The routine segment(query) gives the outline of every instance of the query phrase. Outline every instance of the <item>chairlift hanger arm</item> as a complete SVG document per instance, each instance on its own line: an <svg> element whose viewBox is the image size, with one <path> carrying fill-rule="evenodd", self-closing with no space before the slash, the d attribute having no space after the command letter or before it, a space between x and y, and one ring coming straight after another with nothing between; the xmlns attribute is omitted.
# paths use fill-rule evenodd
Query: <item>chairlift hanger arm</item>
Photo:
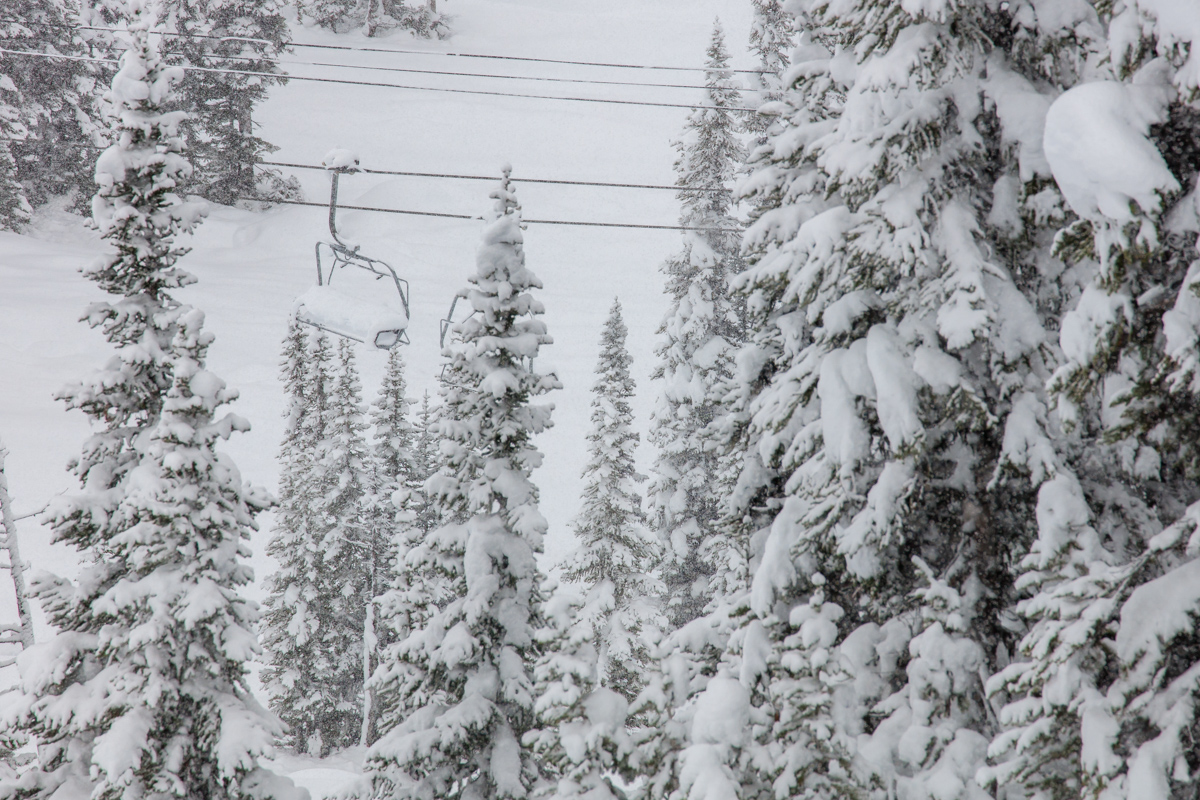
<svg viewBox="0 0 1200 800"><path fill-rule="evenodd" d="M351 174L361 171L355 167L333 167L328 169L331 174L331 187L328 222L329 231L334 240L342 246L356 251L357 247L352 248L340 239L336 226L336 216L339 181L341 174Z"/></svg>

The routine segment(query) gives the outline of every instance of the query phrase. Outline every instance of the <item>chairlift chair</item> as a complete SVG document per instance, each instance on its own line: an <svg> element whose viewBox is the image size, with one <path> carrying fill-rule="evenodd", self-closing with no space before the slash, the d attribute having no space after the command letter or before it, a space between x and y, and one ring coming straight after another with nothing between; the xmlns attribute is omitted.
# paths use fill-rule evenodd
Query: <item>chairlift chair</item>
<svg viewBox="0 0 1200 800"><path fill-rule="evenodd" d="M336 226L338 183L341 175L360 172L358 158L348 151L335 149L325 157L324 165L331 174L331 188L328 225L333 242L320 241L315 244L317 283L297 299L295 313L298 321L340 337L386 349L410 342L406 332L410 317L408 284L388 262L363 255L357 245L352 246L341 239ZM342 278L337 286L333 286L335 276L352 275L367 274L389 287L379 297L369 298L343 289L346 279ZM396 296L391 295L391 287L395 288Z"/></svg>
<svg viewBox="0 0 1200 800"><path fill-rule="evenodd" d="M464 322L477 314L474 309L460 319L455 320L455 310L459 300L462 299L460 295L456 294L453 298L448 312L445 318L440 320L440 324L439 347L444 348L446 344L446 339L453 325Z"/></svg>

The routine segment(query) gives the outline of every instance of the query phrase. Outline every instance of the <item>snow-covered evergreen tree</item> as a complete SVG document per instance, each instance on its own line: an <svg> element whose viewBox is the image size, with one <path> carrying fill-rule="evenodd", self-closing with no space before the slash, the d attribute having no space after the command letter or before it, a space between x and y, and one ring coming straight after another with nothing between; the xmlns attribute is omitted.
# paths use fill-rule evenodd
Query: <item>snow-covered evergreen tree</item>
<svg viewBox="0 0 1200 800"><path fill-rule="evenodd" d="M413 525L422 539L442 523L442 513L436 497L426 486L427 480L439 470L441 462L437 410L430 405L430 397L427 391L423 397L414 425L414 431L412 479L414 483L410 509L414 515Z"/></svg>
<svg viewBox="0 0 1200 800"><path fill-rule="evenodd" d="M638 747L637 774L645 779L644 795L655 800L712 800L761 797L769 787L763 775L762 749L756 736L769 722L771 710L763 704L759 683L765 654L755 651L746 663L746 610L743 598L717 599L705 614L672 631L652 652L657 669L647 674L647 684L631 707Z"/></svg>
<svg viewBox="0 0 1200 800"><path fill-rule="evenodd" d="M410 611L401 599L409 585L404 557L420 535L415 529L416 515L414 508L421 501L416 493L425 476L417 475L414 450L416 432L408 417L409 406L414 402L407 395L403 356L399 348L391 348L380 392L370 410L375 440L371 462L372 478L367 500L369 559L368 598L367 642L364 651L364 680L369 681L387 648L397 639L406 636L410 628ZM363 744L372 743L376 737L376 721L379 711L373 686L369 684L365 691Z"/></svg>
<svg viewBox="0 0 1200 800"><path fill-rule="evenodd" d="M262 676L274 709L289 727L287 743L297 750L320 755L358 743L363 729L364 646L369 638L367 611L374 598L369 589L374 566L370 509L371 465L365 435L361 391L350 343L343 340L336 358L327 336L319 333L306 353L303 348L304 335L294 323L285 346L284 379L298 408L285 435L282 486L285 491L276 533L268 550L280 561L280 569L271 579L264 637L270 661Z"/></svg>
<svg viewBox="0 0 1200 800"><path fill-rule="evenodd" d="M709 582L715 568L705 548L711 544L727 477L714 450L706 445L705 429L719 413L720 401L716 388L732 374L732 352L744 334L739 311L730 295L729 278L741 271L739 222L735 218L731 182L745 154L737 138L733 108L739 105L739 94L733 82L720 25L716 26L707 52L705 110L693 111L678 145L677 169L682 226L701 229L686 232L682 251L662 265L671 306L659 332L663 339L655 352L662 361L653 374L661 383L661 398L653 413L651 439L658 449L649 495L653 510L652 522L666 549L664 571L670 620L676 627L698 616L711 596Z"/></svg>
<svg viewBox="0 0 1200 800"><path fill-rule="evenodd" d="M407 397L407 386L404 361L401 349L393 347L389 352L384 378L377 398L369 411L374 429L374 465L376 472L377 493L389 496L401 489L413 489L418 482L423 483L423 478L416 470L414 449L417 432L409 418L409 407L415 402Z"/></svg>
<svg viewBox="0 0 1200 800"><path fill-rule="evenodd" d="M340 33L360 28L366 36L375 36L397 28L408 31L417 38L445 37L449 32L447 16L437 13L435 2L427 2L403 0L302 0L297 5L298 18L305 24L315 24Z"/></svg>
<svg viewBox="0 0 1200 800"><path fill-rule="evenodd" d="M1115 677L1121 670L1110 643L1120 602L1127 594L1131 567L1117 564L1095 528L1082 486L1073 475L1063 473L1045 482L1038 495L1038 539L1022 563L1026 571L1016 585L1030 595L1015 610L1032 622L1015 660L991 679L988 688L997 701L1008 700L999 716L1004 728L989 747L994 764L980 771L981 783L1014 785L1043 796L1082 795L1105 787L1121 764L1119 758L1103 757L1106 747L1085 747L1085 724L1103 739L1112 737L1115 726L1106 696L1106 673Z"/></svg>
<svg viewBox="0 0 1200 800"><path fill-rule="evenodd" d="M530 474L542 461L530 438L550 426L551 406L534 400L560 385L555 375L538 373L533 366L542 346L552 342L540 317L544 309L531 293L542 284L525 265L519 208L506 171L500 187L492 193L496 210L485 231L470 285L461 295L477 313L458 325L442 392L447 410L442 425L447 466L431 483L448 509L466 520L447 522L408 555L413 567L438 573L448 594L429 619L399 646L399 656L408 669L402 700L409 713L371 748L365 760L372 797L521 798L529 795L538 767L521 745L522 736L534 726L534 686L530 666L538 652L535 633L542 623L539 571L535 559L547 527Z"/></svg>
<svg viewBox="0 0 1200 800"><path fill-rule="evenodd" d="M73 465L84 491L56 502L48 514L57 539L87 558L78 582L42 575L36 587L57 634L28 651L19 689L3 696L5 727L33 735L39 742L38 765L4 788L4 795L48 797L67 792L99 797L303 798L308 795L260 766L279 725L252 700L247 685L247 663L258 650L253 630L258 610L239 594L252 579L245 544L268 497L244 484L233 462L216 451L217 442L249 427L244 419L218 411L237 394L204 367L206 351L214 338L203 331L203 313L175 300L170 292L195 281L175 263L185 252L174 239L193 228L202 210L181 200L173 191L189 170L178 131L183 114L166 111L180 70L164 65L149 37L154 17L139 0L130 0L129 41L108 97L114 112L113 143L97 161L93 221L116 252L97 261L86 274L115 299L90 306L86 317L118 351L101 370L61 394L70 407L83 410L99 427Z"/></svg>
<svg viewBox="0 0 1200 800"><path fill-rule="evenodd" d="M787 621L769 618L767 626L749 623L743 681L754 676L755 688L767 694L759 709L773 712L765 724L760 723L750 735L761 748L756 753L757 776L775 797L844 798L862 794L863 786L854 764L854 732L838 724L840 712L854 701L857 689L842 662L846 655L857 654L852 646L834 649L839 637L839 623L846 613L839 605L825 600L822 575L815 572L809 579L815 589L806 601L791 608Z"/></svg>
<svg viewBox="0 0 1200 800"><path fill-rule="evenodd" d="M75 205L83 211L95 190L93 179L96 147L103 144L104 128L98 101L103 90L98 80L111 81L112 67L74 59L91 55L78 24L79 7L69 0L11 0L4 5L4 19L0 21L0 48L69 57L57 58L2 56L3 69L19 96L19 125L25 130L9 144L28 200L34 206L44 203L51 195L74 194Z"/></svg>
<svg viewBox="0 0 1200 800"><path fill-rule="evenodd" d="M923 795L942 787L956 787L958 797L982 800L988 796L976 782L976 773L985 760L991 731L987 706L980 701L983 694L984 645L971 636L973 605L945 581L938 579L919 557L916 564L925 574L927 585L914 592L918 605L912 614L895 616L880 629L866 628L862 631L886 643L888 632L901 641L907 639L907 664L901 651L892 658L879 658L879 649L866 674L878 676L885 686L900 685L900 689L885 697L871 709L871 714L882 717L869 736L859 741L859 750L878 781L902 796Z"/></svg>
<svg viewBox="0 0 1200 800"><path fill-rule="evenodd" d="M280 452L280 495L274 531L266 552L277 560L278 570L266 580L269 593L263 625L263 640L267 664L261 675L272 708L288 726L286 744L299 751L320 750L322 745L317 735L321 696L318 685L330 659L325 637L330 620L324 607L326 586L322 582L319 511L321 498L317 462L325 438L330 412L332 351L327 337L319 333L310 340L303 325L292 319L285 341L281 377L288 395L287 424Z"/></svg>
<svg viewBox="0 0 1200 800"><path fill-rule="evenodd" d="M418 673L403 659L403 642L415 630L424 626L430 617L449 597L444 590L446 583L442 574L430 565L422 563L420 554L412 552L441 525L443 517L438 498L426 485L439 468L437 416L427 391L415 420L404 435L408 454L402 494L403 510L392 514L395 525L395 560L386 589L378 599L380 621L378 626L379 656L369 687L374 699L377 732L385 732L399 724L408 716L410 699L407 693L410 683Z"/></svg>
<svg viewBox="0 0 1200 800"><path fill-rule="evenodd" d="M750 36L750 50L758 57L757 72L751 74L751 85L756 94L755 104L759 106L781 99L783 74L789 64L790 52L795 45L794 18L784 10L782 0L751 0L754 13ZM747 131L756 134L760 145L765 142L765 132L770 123L770 117L762 114L751 114L744 119L743 126Z"/></svg>
<svg viewBox="0 0 1200 800"><path fill-rule="evenodd" d="M648 530L635 484L645 479L635 471L634 453L639 437L632 427L630 401L634 394L634 382L628 370L632 361L625 344L627 335L619 301L615 299L603 331L591 406L592 429L588 436L590 460L584 470L583 506L574 524L579 550L563 565L563 579L584 585L588 597L580 612L595 631L600 684L633 701L645 682L643 674L649 665L649 646L666 624L659 608L663 587L650 573L659 556L659 544Z"/></svg>
<svg viewBox="0 0 1200 800"><path fill-rule="evenodd" d="M741 471L727 514L746 525L756 570L749 604L771 641L765 676L763 708L828 708L829 739L841 754L774 777L792 785L876 787L894 796L982 797L975 775L997 722L982 693L983 679L1007 663L1017 638L1008 612L1016 596L1012 565L1030 545L1038 486L1077 457L1069 443L1053 440L1059 431L1044 386L1056 366L1051 331L1067 290L1063 263L1048 252L1064 211L1042 148L1041 119L1067 68L1086 66L1086 57L1064 45L1060 61L1032 58L1047 42L1086 38L1086 13L1067 32L1018 13L998 15L981 4L907 7L857 0L791 5L800 37L776 118L743 189L756 210L747 237L748 270L737 282L751 315L751 342L740 351L724 426ZM801 633L818 594L820 608L837 607L829 646L808 653ZM759 739L765 745L803 754L809 732L802 725ZM835 683L796 681L796 675L819 675L826 657L844 674ZM744 653L756 622L750 621L740 639Z"/></svg>
<svg viewBox="0 0 1200 800"><path fill-rule="evenodd" d="M30 221L31 208L24 188L19 181L17 163L13 154L12 143L27 137L27 130L21 121L20 98L15 85L6 75L0 72L0 230L18 231Z"/></svg>
<svg viewBox="0 0 1200 800"><path fill-rule="evenodd" d="M332 660L324 674L325 721L322 726L323 750L357 744L362 736L364 692L364 653L369 653L368 611L375 599L372 581L387 559L387 543L375 542L370 523L370 491L373 471L367 442L361 386L354 360L354 344L348 339L340 339L338 364L330 396L330 414L316 478L324 493L322 502L321 579L328 618L326 640Z"/></svg>
<svg viewBox="0 0 1200 800"><path fill-rule="evenodd" d="M617 800L626 796L625 786L616 781L617 775L628 778L636 774L637 756L634 739L626 730L628 702L619 692L600 686L600 655L595 642L603 640L603 630L593 626L594 616L586 612L584 605L561 593L551 592L545 606L547 625L538 635L543 653L534 668L538 727L525 735L524 743L540 762L548 778L534 791L533 797L560 800L585 797L600 800Z"/></svg>
<svg viewBox="0 0 1200 800"><path fill-rule="evenodd" d="M290 34L280 0L164 0L165 25L171 50L180 53L187 65L200 68L187 70L181 89L183 103L193 114L188 129L197 168L189 189L217 203L232 204L240 198L265 199L295 196L299 191L294 179L286 180L277 171L261 165L262 160L277 149L256 134L253 109L265 99L270 88L287 82L276 60L290 46ZM234 70L238 73L203 71L211 68Z"/></svg>
<svg viewBox="0 0 1200 800"><path fill-rule="evenodd" d="M1195 795L1200 767L1194 743L1200 731L1194 709L1200 696L1200 652L1195 627L1200 605L1195 591L1198 437L1193 421L1196 396L1195 368L1200 316L1193 284L1197 268L1197 172L1200 167L1200 78L1195 57L1196 29L1149 3L1131 2L1099 7L1090 22L1089 68L1046 112L1045 153L1070 212L1054 246L1070 266L1068 300L1058 336L1063 359L1050 384L1081 455L1043 485L1038 502L1038 539L1023 562L1019 585L1028 595L1017 609L1030 625L1018 659L991 682L1007 729L993 742L994 765L981 776L1048 796L1065 791L1109 798L1162 798Z"/></svg>

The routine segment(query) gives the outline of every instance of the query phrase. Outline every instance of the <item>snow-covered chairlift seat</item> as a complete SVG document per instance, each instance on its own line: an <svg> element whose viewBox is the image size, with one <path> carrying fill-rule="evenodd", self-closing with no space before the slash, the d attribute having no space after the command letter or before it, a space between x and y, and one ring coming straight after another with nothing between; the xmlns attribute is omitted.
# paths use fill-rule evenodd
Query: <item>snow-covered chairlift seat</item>
<svg viewBox="0 0 1200 800"><path fill-rule="evenodd" d="M339 336L386 349L409 341L406 332L409 322L408 283L386 262L363 255L358 246L349 244L340 238L336 224L338 182L341 175L359 172L359 159L351 150L335 149L325 156L323 163L332 176L328 224L334 242L318 242L315 247L318 285L311 288L297 299L294 309L297 320ZM357 284L354 291L346 291L346 282ZM337 289L332 285L335 275L339 276Z"/></svg>
<svg viewBox="0 0 1200 800"><path fill-rule="evenodd" d="M388 349L405 340L409 319L404 310L377 299L368 299L352 295L327 284L312 287L298 298L296 305L297 318L302 322L343 337L370 344L382 349Z"/></svg>
<svg viewBox="0 0 1200 800"><path fill-rule="evenodd" d="M360 254L357 248L350 248L339 243L317 242L317 284L296 299L295 308L296 319L330 333L387 350L398 344L408 344L408 284L386 262ZM369 296L361 289L353 292L331 284L337 274L350 267L359 277L365 271L383 284ZM329 251L329 271L325 272L322 251Z"/></svg>

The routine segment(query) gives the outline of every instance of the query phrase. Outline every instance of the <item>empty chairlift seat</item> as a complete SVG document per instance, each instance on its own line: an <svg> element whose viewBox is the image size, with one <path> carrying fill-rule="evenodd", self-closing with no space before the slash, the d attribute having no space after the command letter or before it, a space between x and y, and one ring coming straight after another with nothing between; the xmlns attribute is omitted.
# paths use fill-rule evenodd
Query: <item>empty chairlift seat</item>
<svg viewBox="0 0 1200 800"><path fill-rule="evenodd" d="M296 314L300 321L343 337L370 344L382 349L388 349L406 339L405 332L410 321L403 307L380 300L349 293L330 285L312 286L296 302Z"/></svg>
<svg viewBox="0 0 1200 800"><path fill-rule="evenodd" d="M384 349L409 341L406 332L409 322L408 284L388 263L362 254L358 246L349 244L340 238L336 224L338 182L341 175L359 172L359 160L351 151L338 149L330 152L323 161L331 176L331 190L328 222L333 242L318 242L315 247L317 283L297 299L294 309L297 320L333 334Z"/></svg>

